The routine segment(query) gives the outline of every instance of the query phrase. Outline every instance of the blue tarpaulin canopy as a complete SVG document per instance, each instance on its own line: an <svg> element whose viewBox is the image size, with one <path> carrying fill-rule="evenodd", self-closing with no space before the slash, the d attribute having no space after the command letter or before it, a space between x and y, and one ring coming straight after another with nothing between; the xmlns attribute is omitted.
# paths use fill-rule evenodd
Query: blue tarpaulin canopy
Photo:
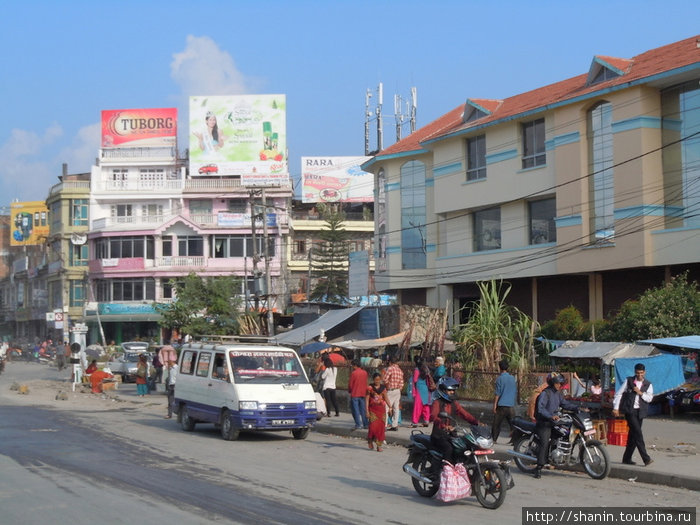
<svg viewBox="0 0 700 525"><path fill-rule="evenodd" d="M325 349L334 346L325 342L316 341L305 345L300 348L299 354L303 355L305 354L318 352Z"/></svg>
<svg viewBox="0 0 700 525"><path fill-rule="evenodd" d="M616 388L623 384L627 377L634 376L634 366L638 363L644 364L646 369L646 378L652 383L654 395L661 394L676 389L685 382L682 366L682 361L680 356L671 354L661 354L648 357L620 358L615 359L615 374Z"/></svg>
<svg viewBox="0 0 700 525"><path fill-rule="evenodd" d="M639 342L644 343L689 349L700 350L700 335L692 335L690 336L675 337L651 339Z"/></svg>

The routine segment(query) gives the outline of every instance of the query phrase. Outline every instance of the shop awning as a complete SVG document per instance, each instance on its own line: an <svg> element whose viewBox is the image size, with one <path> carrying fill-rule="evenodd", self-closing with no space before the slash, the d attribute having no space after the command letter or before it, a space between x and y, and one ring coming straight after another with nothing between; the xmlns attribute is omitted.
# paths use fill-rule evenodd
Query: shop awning
<svg viewBox="0 0 700 525"><path fill-rule="evenodd" d="M645 357L659 353L659 351L656 347L649 345L625 344L622 347L607 355L602 359L604 364L613 364L617 359Z"/></svg>
<svg viewBox="0 0 700 525"><path fill-rule="evenodd" d="M668 346L678 348L682 348L700 350L700 335L690 335L692 336L675 337L652 339L641 341L639 343L659 345Z"/></svg>
<svg viewBox="0 0 700 525"><path fill-rule="evenodd" d="M332 343L336 346L347 349L354 350L360 350L384 347L390 345L399 345L404 339L406 333L405 331L394 335L382 338L374 339L352 340Z"/></svg>
<svg viewBox="0 0 700 525"><path fill-rule="evenodd" d="M551 357L585 359L601 359L614 351L623 344L612 342L594 342L572 341L566 341L558 348L549 354Z"/></svg>
<svg viewBox="0 0 700 525"><path fill-rule="evenodd" d="M309 341L319 336L322 330L326 332L345 321L362 310L364 307L360 306L329 311L325 314L314 321L298 328L293 329L287 332L280 334L276 337L278 343L285 345L300 346Z"/></svg>

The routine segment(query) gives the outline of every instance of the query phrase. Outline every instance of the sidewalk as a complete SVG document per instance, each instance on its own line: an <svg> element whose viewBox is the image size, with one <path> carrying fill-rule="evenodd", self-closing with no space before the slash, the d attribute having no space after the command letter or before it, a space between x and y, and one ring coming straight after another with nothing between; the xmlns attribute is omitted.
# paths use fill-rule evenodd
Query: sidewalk
<svg viewBox="0 0 700 525"><path fill-rule="evenodd" d="M644 467L637 453L632 457L639 465L629 466L621 463L625 447L610 445L606 447L613 465L609 477L621 479L627 482L642 482L700 491L700 458L697 454L698 437L700 437L700 421L676 421L667 419L648 418L644 420L643 428L647 449L653 460L651 465ZM365 439L367 430L353 430L354 424L351 414L342 411L340 417L324 417L314 425L314 432L361 438ZM420 431L429 434L432 426L411 429L405 423L396 431L387 431L386 436L387 443L406 446L410 443L411 431ZM504 427L499 438L499 443L494 445L495 455L498 459L513 459L507 453L512 447L506 444L508 440L508 431ZM517 467L513 464L512 468L517 471Z"/></svg>

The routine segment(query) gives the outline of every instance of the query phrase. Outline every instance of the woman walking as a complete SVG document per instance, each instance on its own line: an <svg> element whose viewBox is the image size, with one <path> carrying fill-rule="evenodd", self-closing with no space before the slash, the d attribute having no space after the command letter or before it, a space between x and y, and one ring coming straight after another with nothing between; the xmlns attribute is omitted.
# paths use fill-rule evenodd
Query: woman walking
<svg viewBox="0 0 700 525"><path fill-rule="evenodd" d="M423 426L427 427L430 416L430 394L428 386L428 377L431 373L421 357L417 356L414 361L416 366L414 370L412 381L412 394L414 399L414 403L412 417L412 423L411 427L415 429L422 418Z"/></svg>
<svg viewBox="0 0 700 525"><path fill-rule="evenodd" d="M386 419L387 409L390 405L387 394L386 386L382 382L381 375L378 371L373 374L372 382L369 386L365 398L366 414L369 421L368 438L368 447L373 450L376 442L376 450L381 453L386 433ZM392 413L390 408L389 414Z"/></svg>
<svg viewBox="0 0 700 525"><path fill-rule="evenodd" d="M336 397L336 386L337 370L332 361L328 356L324 356L323 363L325 367L321 375L323 382L323 393L326 405L327 416L330 416L331 403L335 411L335 416L339 417L339 409Z"/></svg>

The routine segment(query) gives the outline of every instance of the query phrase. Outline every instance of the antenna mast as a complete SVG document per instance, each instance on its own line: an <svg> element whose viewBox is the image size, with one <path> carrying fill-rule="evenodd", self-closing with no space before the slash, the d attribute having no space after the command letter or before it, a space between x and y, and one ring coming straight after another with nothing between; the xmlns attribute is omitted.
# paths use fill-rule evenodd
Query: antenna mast
<svg viewBox="0 0 700 525"><path fill-rule="evenodd" d="M382 115L381 115L383 100L383 85L380 81L378 88L378 104L376 109L377 121L377 150L382 152L383 146L383 136Z"/></svg>

